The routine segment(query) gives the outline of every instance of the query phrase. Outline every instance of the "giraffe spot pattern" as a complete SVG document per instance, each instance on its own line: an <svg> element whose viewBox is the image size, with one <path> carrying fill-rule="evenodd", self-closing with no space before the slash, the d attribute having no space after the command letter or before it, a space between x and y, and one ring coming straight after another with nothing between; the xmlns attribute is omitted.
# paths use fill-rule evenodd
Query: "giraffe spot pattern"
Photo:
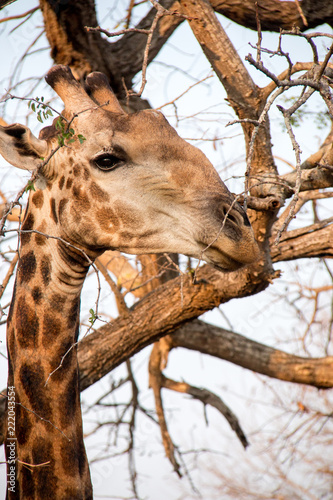
<svg viewBox="0 0 333 500"><path fill-rule="evenodd" d="M42 208L44 201L44 196L43 191L39 190L33 194L32 198L32 202L35 206L37 208Z"/></svg>
<svg viewBox="0 0 333 500"><path fill-rule="evenodd" d="M68 425L72 425L72 423L76 416L76 410L78 406L78 396L79 392L78 381L77 369L75 369L72 374L69 380L66 379L66 387L62 394L58 395L62 405L62 410L60 413L60 421L62 428L66 428Z"/></svg>
<svg viewBox="0 0 333 500"><path fill-rule="evenodd" d="M33 251L29 251L26 255L22 256L19 262L18 271L18 275L21 282L22 283L27 283L32 279L35 274L37 265L36 258Z"/></svg>
<svg viewBox="0 0 333 500"><path fill-rule="evenodd" d="M77 199L81 198L80 197L80 186L79 186L75 184L74 185L72 189L73 196Z"/></svg>
<svg viewBox="0 0 333 500"><path fill-rule="evenodd" d="M90 192L92 196L92 197L101 202L105 202L109 201L109 197L106 191L105 191L101 188L96 183L92 181L90 184Z"/></svg>
<svg viewBox="0 0 333 500"><path fill-rule="evenodd" d="M69 447L67 443L61 443L60 453L61 457L62 465L64 472L67 476L74 477L76 476L78 463L77 451L74 446ZM70 496L66 498L71 498Z"/></svg>
<svg viewBox="0 0 333 500"><path fill-rule="evenodd" d="M29 413L19 404L20 402L18 395L16 395L16 418L18 422L24 421L24 425L18 425L15 432L17 440L19 445L23 445L27 443L29 439L33 427Z"/></svg>
<svg viewBox="0 0 333 500"><path fill-rule="evenodd" d="M81 172L81 170L79 166L77 165L75 165L73 169L73 173L75 177L79 177Z"/></svg>
<svg viewBox="0 0 333 500"><path fill-rule="evenodd" d="M42 246L46 244L47 240L46 236L44 234L46 234L47 229L47 225L45 220L37 227L36 231L38 231L43 234L35 233L35 241L37 246Z"/></svg>
<svg viewBox="0 0 333 500"><path fill-rule="evenodd" d="M58 224L58 219L56 211L56 202L54 198L52 197L50 201L51 212L51 216L55 223Z"/></svg>
<svg viewBox="0 0 333 500"><path fill-rule="evenodd" d="M119 228L119 219L111 208L104 208L96 211L96 219L100 227L103 231L110 232L114 232L115 230Z"/></svg>
<svg viewBox="0 0 333 500"><path fill-rule="evenodd" d="M33 288L32 293L32 297L35 303L38 304L40 303L42 296L42 292L40 288L40 287L37 286Z"/></svg>
<svg viewBox="0 0 333 500"><path fill-rule="evenodd" d="M37 246L44 246L46 244L46 240L47 240L46 236L45 236L41 234L35 233L35 241ZM43 232L42 230L41 232Z"/></svg>
<svg viewBox="0 0 333 500"><path fill-rule="evenodd" d="M59 181L58 186L60 190L62 190L65 182L65 176L62 176Z"/></svg>
<svg viewBox="0 0 333 500"><path fill-rule="evenodd" d="M64 304L66 299L62 295L54 293L51 297L49 303L50 303L50 307L55 310L61 310Z"/></svg>
<svg viewBox="0 0 333 500"><path fill-rule="evenodd" d="M71 340L65 339L61 341L59 346L54 354L50 360L50 365L52 371L56 369L62 363L60 368L52 375L53 382L62 382L65 376L68 377L68 371L70 370L73 363L73 358L75 358L76 352L76 348L72 347L75 339Z"/></svg>
<svg viewBox="0 0 333 500"><path fill-rule="evenodd" d="M61 332L61 324L60 319L55 317L52 315L46 313L44 317L42 332L42 345L46 348L52 344L57 338Z"/></svg>
<svg viewBox="0 0 333 500"><path fill-rule="evenodd" d="M45 497L45 493L47 490L47 496L48 500L56 500L56 491L58 480L54 472L54 453L51 441L42 437L37 437L33 443L32 450L32 458L34 464L41 464L49 462L47 466L42 466L37 468L35 473L36 477L36 492L39 498Z"/></svg>
<svg viewBox="0 0 333 500"><path fill-rule="evenodd" d="M43 284L46 286L49 284L51 277L51 270L52 270L50 258L49 256L44 256L41 261L41 272Z"/></svg>
<svg viewBox="0 0 333 500"><path fill-rule="evenodd" d="M29 243L32 233L25 233L24 231L32 230L33 229L34 221L34 215L31 213L29 213L26 218L22 225L21 231L22 230L23 231L21 234L21 244L24 245L28 243Z"/></svg>
<svg viewBox="0 0 333 500"><path fill-rule="evenodd" d="M61 219L63 212L69 200L65 198L64 198L60 200L59 205L59 219Z"/></svg>
<svg viewBox="0 0 333 500"><path fill-rule="evenodd" d="M80 210L89 210L89 209L91 205L88 197L86 193L80 189L80 187L74 184L72 191L74 197L78 203Z"/></svg>
<svg viewBox="0 0 333 500"><path fill-rule="evenodd" d="M85 181L89 180L90 176L90 174L89 170L85 167L84 166L83 176L84 174L84 179Z"/></svg>
<svg viewBox="0 0 333 500"><path fill-rule="evenodd" d="M45 379L43 370L41 365L37 363L31 364L27 362L20 367L19 378L23 388L29 401L30 407L33 411L43 418L49 420L52 418L52 411L50 401L45 390Z"/></svg>
<svg viewBox="0 0 333 500"><path fill-rule="evenodd" d="M79 469L81 477L85 474L87 465L86 451L85 450L84 443L82 439L79 439L78 446Z"/></svg>
<svg viewBox="0 0 333 500"><path fill-rule="evenodd" d="M28 348L32 349L36 347L39 324L39 320L34 308L30 307L24 296L18 300L18 304L16 312L16 336L21 348Z"/></svg>
<svg viewBox="0 0 333 500"><path fill-rule="evenodd" d="M73 183L73 178L69 177L67 180L66 184L66 188L69 189L70 189Z"/></svg>
<svg viewBox="0 0 333 500"><path fill-rule="evenodd" d="M20 472L21 474L21 481L20 488L21 486L21 491L24 492L25 498L35 498L35 484L34 477L32 471L32 469L28 469L27 467L22 467ZM27 463L32 463L32 459L30 455L31 454L25 454L20 457L20 458L22 462Z"/></svg>

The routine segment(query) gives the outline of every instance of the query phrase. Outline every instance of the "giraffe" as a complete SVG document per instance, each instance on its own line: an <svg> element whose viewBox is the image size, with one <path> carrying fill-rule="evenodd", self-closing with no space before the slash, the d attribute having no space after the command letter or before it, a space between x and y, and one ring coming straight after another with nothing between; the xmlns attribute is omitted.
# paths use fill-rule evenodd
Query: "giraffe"
<svg viewBox="0 0 333 500"><path fill-rule="evenodd" d="M202 152L179 137L160 111L146 110L129 115L123 111L103 74L95 72L87 76L85 88L76 81L68 67L55 65L47 74L46 81L64 102L64 120L70 121L76 135L81 134L86 140L70 140L57 149L57 131L54 126L43 128L37 139L26 126L15 124L0 128L0 152L7 161L16 167L37 172L36 191L30 191L25 217L21 228L19 261L11 306L8 318L7 342L9 366L8 394L15 394L15 441L8 424L6 444L8 475L15 468L14 486L8 489L7 499L92 499L92 486L83 439L76 346L79 329L80 294L89 266L104 250L113 249L135 254L173 252L203 259L221 271L235 270L256 260L260 254L247 215L228 190L212 165ZM12 466L10 446L15 447L16 460Z"/></svg>

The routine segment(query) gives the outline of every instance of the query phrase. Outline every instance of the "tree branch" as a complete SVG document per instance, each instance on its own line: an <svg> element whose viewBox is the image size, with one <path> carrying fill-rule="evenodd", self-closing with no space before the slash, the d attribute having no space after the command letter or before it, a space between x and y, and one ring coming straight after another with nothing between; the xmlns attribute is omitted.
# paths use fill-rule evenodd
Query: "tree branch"
<svg viewBox="0 0 333 500"><path fill-rule="evenodd" d="M332 217L318 223L308 226L304 228L286 232L282 234L279 244L275 246L273 236L271 239L271 257L273 262L277 262L294 260L302 258L322 258L333 257L333 248L332 244L333 238L333 230Z"/></svg>
<svg viewBox="0 0 333 500"><path fill-rule="evenodd" d="M156 411L158 418L162 440L166 455L172 465L175 472L181 477L180 466L175 457L175 448L168 430L167 424L164 411L161 393L161 389L163 385L163 380L164 378L161 371L161 366L162 356L159 347L159 342L156 342L153 347L149 361L149 387L152 388L154 395Z"/></svg>
<svg viewBox="0 0 333 500"><path fill-rule="evenodd" d="M249 116L248 113L250 107L256 110L258 106L259 89L254 83L237 52L217 19L212 7L208 0L188 1L182 0L180 3L182 12L189 17L189 24L203 51L218 77L226 90L229 100L237 110L240 118L252 118L256 120L257 116Z"/></svg>
<svg viewBox="0 0 333 500"><path fill-rule="evenodd" d="M187 394L200 401L205 405L209 405L215 408L225 417L229 424L236 434L245 449L249 444L249 443L242 429L236 416L222 400L221 398L209 390L195 387L188 384L189 383L175 381L162 375L161 386L170 390L182 393Z"/></svg>
<svg viewBox="0 0 333 500"><path fill-rule="evenodd" d="M302 1L300 5L307 21L307 25L305 25L295 2L275 0L261 0L254 2L251 0L244 0L240 2L233 0L211 0L211 4L216 11L237 23L250 29L257 30L255 3L258 3L258 8L261 30L278 32L282 29L291 29L295 26L303 31L317 26L326 22L332 26L333 22L333 8L330 2L319 1Z"/></svg>
<svg viewBox="0 0 333 500"><path fill-rule="evenodd" d="M314 386L318 388L333 388L333 357L317 358L305 358L286 353L282 351L251 340L241 335L222 328L210 325L199 320L195 320L178 329L172 337L174 347L182 347L211 355L218 358L226 360L243 367L264 375L286 381Z"/></svg>

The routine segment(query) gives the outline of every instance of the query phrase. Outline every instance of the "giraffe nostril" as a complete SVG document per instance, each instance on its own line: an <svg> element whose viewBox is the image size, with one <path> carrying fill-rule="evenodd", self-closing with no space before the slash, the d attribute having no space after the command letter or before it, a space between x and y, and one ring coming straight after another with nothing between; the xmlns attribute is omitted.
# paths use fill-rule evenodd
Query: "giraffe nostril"
<svg viewBox="0 0 333 500"><path fill-rule="evenodd" d="M243 218L244 220L244 224L249 227L250 226L251 226L250 222L246 213L244 212Z"/></svg>
<svg viewBox="0 0 333 500"><path fill-rule="evenodd" d="M237 224L237 220L233 214L231 213L228 214L228 219Z"/></svg>

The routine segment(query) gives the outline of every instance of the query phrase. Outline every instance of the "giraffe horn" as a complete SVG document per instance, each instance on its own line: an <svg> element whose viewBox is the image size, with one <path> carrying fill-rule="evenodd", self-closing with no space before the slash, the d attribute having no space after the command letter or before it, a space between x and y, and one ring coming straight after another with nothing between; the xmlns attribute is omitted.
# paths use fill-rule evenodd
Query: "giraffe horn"
<svg viewBox="0 0 333 500"><path fill-rule="evenodd" d="M65 106L65 110L75 113L89 109L96 104L90 98L79 83L74 77L69 67L61 65L56 65L49 70L45 78L46 82L51 86L62 100Z"/></svg>
<svg viewBox="0 0 333 500"><path fill-rule="evenodd" d="M118 100L111 88L108 81L106 76L102 73L98 72L93 72L88 75L86 79L86 85L88 90L92 97L99 105L103 105L103 109L107 110L114 113L120 113L124 114L124 112L120 105Z"/></svg>

